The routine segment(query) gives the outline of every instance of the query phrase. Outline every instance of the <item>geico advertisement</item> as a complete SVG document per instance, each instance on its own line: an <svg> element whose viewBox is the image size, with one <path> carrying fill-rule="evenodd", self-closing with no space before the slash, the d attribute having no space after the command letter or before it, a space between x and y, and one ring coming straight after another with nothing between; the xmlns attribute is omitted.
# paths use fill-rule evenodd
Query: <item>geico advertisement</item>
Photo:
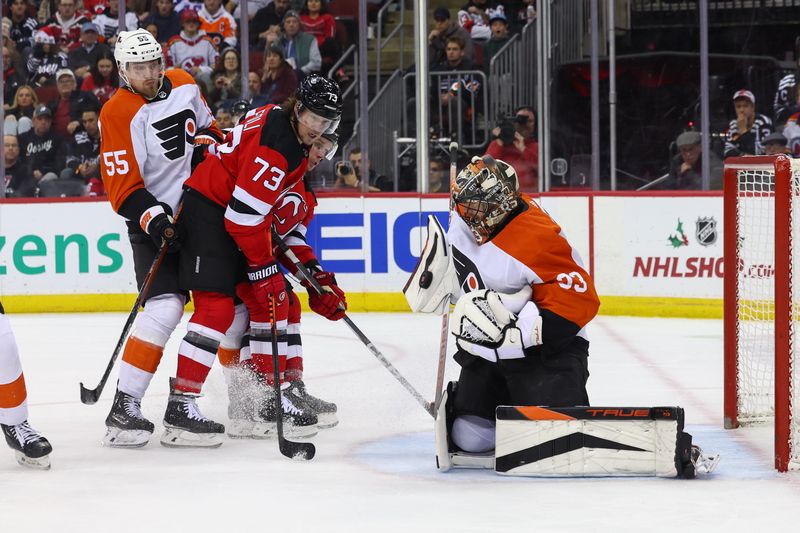
<svg viewBox="0 0 800 533"><path fill-rule="evenodd" d="M599 197L595 199L594 214L595 220L594 229L595 273L600 294L627 296L645 295L650 296L699 298L722 298L723 280L723 201L721 197Z"/></svg>

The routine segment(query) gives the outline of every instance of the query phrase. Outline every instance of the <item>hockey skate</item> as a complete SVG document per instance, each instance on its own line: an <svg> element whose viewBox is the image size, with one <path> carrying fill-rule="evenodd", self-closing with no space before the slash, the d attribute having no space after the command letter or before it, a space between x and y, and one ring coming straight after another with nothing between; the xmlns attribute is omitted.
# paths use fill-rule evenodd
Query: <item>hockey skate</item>
<svg viewBox="0 0 800 533"><path fill-rule="evenodd" d="M226 425L228 437L237 439L252 438L257 439L270 438L274 429L271 425L259 420L257 413L258 399L262 394L259 388L255 374L245 366L239 366L225 370L229 372L228 391L228 415L230 423Z"/></svg>
<svg viewBox="0 0 800 533"><path fill-rule="evenodd" d="M338 424L337 407L335 403L325 401L309 394L303 380L295 380L290 383L289 390L296 396L300 396L316 415L318 419L317 426L320 429L332 428Z"/></svg>
<svg viewBox="0 0 800 533"><path fill-rule="evenodd" d="M164 418L165 430L160 440L161 444L167 447L206 447L215 448L222 445L222 434L226 432L224 426L205 417L200 411L196 403L196 399L200 395L174 391L170 395Z"/></svg>
<svg viewBox="0 0 800 533"><path fill-rule="evenodd" d="M50 469L51 465L49 455L52 451L52 447L47 439L31 427L27 421L14 425L10 425L0 424L7 443L14 450L17 462L21 465L44 470Z"/></svg>
<svg viewBox="0 0 800 533"><path fill-rule="evenodd" d="M103 445L111 447L128 448L144 447L148 442L154 430L154 424L145 418L141 411L141 400L117 389L111 409L106 419L107 432L102 441Z"/></svg>
<svg viewBox="0 0 800 533"><path fill-rule="evenodd" d="M284 428L284 433L286 437L308 438L312 437L318 433L317 425L318 419L312 410L303 399L290 390L290 383L282 383L281 388L281 403ZM275 399L271 385L264 384L268 389L268 395L262 400L259 416L262 421L269 424L274 434L276 430L277 417L275 407Z"/></svg>

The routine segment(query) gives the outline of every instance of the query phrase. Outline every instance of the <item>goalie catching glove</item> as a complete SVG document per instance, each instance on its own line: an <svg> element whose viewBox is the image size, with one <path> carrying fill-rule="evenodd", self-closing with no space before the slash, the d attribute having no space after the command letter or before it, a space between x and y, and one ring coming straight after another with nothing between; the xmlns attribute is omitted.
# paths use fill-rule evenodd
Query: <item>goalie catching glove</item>
<svg viewBox="0 0 800 533"><path fill-rule="evenodd" d="M318 314L330 320L335 321L344 317L347 307L346 299L344 291L338 287L335 277L333 273L320 270L318 265L309 264L307 267L309 271L322 288L323 292L321 294L316 291L306 279L301 282L308 292L309 304L310 308Z"/></svg>
<svg viewBox="0 0 800 533"><path fill-rule="evenodd" d="M513 359L525 357L524 349L542 344L542 319L535 303L530 301L531 289L528 285L518 292L513 294L502 294L492 290L484 289L467 293L458 300L454 310L451 325L451 332L456 338L458 348L476 356L495 362L499 359Z"/></svg>

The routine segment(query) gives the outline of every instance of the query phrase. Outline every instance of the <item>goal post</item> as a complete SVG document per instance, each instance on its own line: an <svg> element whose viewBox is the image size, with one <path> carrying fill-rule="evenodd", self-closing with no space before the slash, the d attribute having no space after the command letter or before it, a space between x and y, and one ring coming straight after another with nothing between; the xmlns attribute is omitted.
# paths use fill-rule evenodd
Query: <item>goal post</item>
<svg viewBox="0 0 800 533"><path fill-rule="evenodd" d="M773 422L775 431L775 468L780 471L800 469L800 367L794 363L800 350L800 334L797 330L800 305L800 161L782 155L730 158L725 161L724 195L724 426L729 429L743 425Z"/></svg>

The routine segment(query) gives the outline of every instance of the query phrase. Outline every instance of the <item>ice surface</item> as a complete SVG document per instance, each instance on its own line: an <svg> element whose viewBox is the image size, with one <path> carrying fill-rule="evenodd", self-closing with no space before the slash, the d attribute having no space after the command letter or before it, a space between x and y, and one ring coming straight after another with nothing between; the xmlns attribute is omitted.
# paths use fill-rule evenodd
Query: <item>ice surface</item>
<svg viewBox="0 0 800 533"><path fill-rule="evenodd" d="M158 444L157 434L146 448L135 450L106 449L100 445L117 371L97 406L81 405L77 383L96 385L125 320L124 314L16 315L10 317L21 351L30 400L30 422L53 442L52 471L33 471L16 465L12 451L0 449L0 532L244 532L248 531L487 532L537 531L541 532L794 531L800 497L800 474L778 475L772 470L770 427L730 431L722 430L722 321L599 317L591 327L590 398L594 405L679 405L686 409L688 430L706 451L722 453L722 462L713 475L691 481L671 479L538 479L505 478L488 471L453 471L442 475L435 470L432 419L341 322L332 323L310 313L303 317L306 382L311 393L339 404L340 425L316 436L317 457L306 464L281 457L275 441L228 440L215 450L166 449ZM369 313L352 315L353 320L423 395L432 399L441 320L435 316ZM146 415L159 425L166 404L167 378L175 372L177 343L185 330L182 325L170 343L143 406ZM200 404L206 415L226 423L226 393L221 371L215 365ZM448 377L457 375L457 366L449 360Z"/></svg>

